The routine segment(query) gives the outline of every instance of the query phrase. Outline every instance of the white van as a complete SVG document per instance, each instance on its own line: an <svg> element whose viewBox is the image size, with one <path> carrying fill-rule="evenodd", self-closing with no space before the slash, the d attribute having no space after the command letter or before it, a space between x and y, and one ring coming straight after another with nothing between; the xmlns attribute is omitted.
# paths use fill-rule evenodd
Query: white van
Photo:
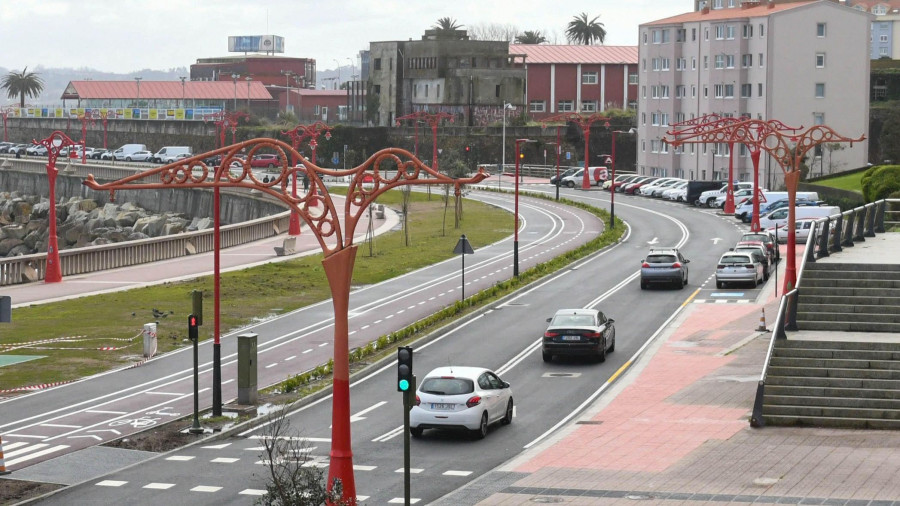
<svg viewBox="0 0 900 506"><path fill-rule="evenodd" d="M160 163L170 163L176 160L178 155L183 154L192 154L192 149L187 146L165 146L155 153L150 159L151 162Z"/></svg>
<svg viewBox="0 0 900 506"><path fill-rule="evenodd" d="M837 206L800 206L795 208L795 220L810 218L823 218L840 214L842 210ZM785 207L774 211L764 216L760 217L760 228L767 229L786 224L788 219L789 208Z"/></svg>
<svg viewBox="0 0 900 506"><path fill-rule="evenodd" d="M142 144L126 144L113 151L113 156L115 160L125 160L126 157L136 152L141 151L147 151L146 145Z"/></svg>
<svg viewBox="0 0 900 506"><path fill-rule="evenodd" d="M784 191L769 191L763 190L759 206L761 216L766 214L769 205L778 201L788 199L788 192ZM748 199L735 209L735 218L740 219L745 222L749 222L752 217L753 206L752 199ZM796 192L796 200L818 201L819 197L817 192Z"/></svg>

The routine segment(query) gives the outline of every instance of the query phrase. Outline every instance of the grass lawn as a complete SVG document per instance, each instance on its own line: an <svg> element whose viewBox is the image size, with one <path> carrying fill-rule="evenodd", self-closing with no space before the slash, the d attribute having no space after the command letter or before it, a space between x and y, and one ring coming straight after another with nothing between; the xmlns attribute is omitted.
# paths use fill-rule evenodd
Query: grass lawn
<svg viewBox="0 0 900 506"><path fill-rule="evenodd" d="M855 173L837 176L832 178L817 180L815 184L861 193L861 179L865 173L865 171L860 171Z"/></svg>
<svg viewBox="0 0 900 506"><path fill-rule="evenodd" d="M36 306L14 309L12 323L0 325L0 351L5 354L40 355L46 357L0 368L0 390L75 379L139 361L142 353L141 329L144 323L158 321L159 354L188 345L186 316L191 312L190 292L195 289L204 291L204 325L200 327L201 339L209 339L212 333L213 295L212 276ZM475 201L465 200L460 229L453 229L453 198L445 215L441 195L433 191L430 201L425 193L411 192L409 246L404 245L402 231L396 230L375 238L373 257L366 243L359 244L352 283L357 286L375 283L453 256L452 251L462 233L474 247L482 247L512 234L513 219L509 213ZM221 322L223 334L251 323L256 319L293 310L331 297L319 255L221 274ZM400 209L401 191L393 190L382 195L378 201L394 209ZM25 348L17 348L12 344L84 336L68 342L51 342ZM114 351L99 351L99 347L125 347ZM167 316L153 317L154 308Z"/></svg>

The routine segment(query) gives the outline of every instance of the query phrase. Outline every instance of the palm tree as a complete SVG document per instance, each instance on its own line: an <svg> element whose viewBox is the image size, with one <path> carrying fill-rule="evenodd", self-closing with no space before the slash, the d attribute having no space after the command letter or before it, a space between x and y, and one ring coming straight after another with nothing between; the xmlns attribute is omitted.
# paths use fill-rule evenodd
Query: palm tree
<svg viewBox="0 0 900 506"><path fill-rule="evenodd" d="M456 21L449 17L443 17L439 18L432 28L439 31L450 31L457 30L463 27L465 25L458 25Z"/></svg>
<svg viewBox="0 0 900 506"><path fill-rule="evenodd" d="M592 44L596 41L601 44L604 42L606 33L603 23L597 22L599 15L588 21L588 16L585 12L580 15L574 17L572 21L568 23L568 27L565 33L569 42L572 43L588 45Z"/></svg>
<svg viewBox="0 0 900 506"><path fill-rule="evenodd" d="M547 38L539 31L525 31L524 33L520 34L515 37L515 42L518 44L542 44L547 42Z"/></svg>
<svg viewBox="0 0 900 506"><path fill-rule="evenodd" d="M20 102L20 107L25 107L25 97L35 98L39 96L43 89L44 85L43 79L33 72L28 72L26 66L20 74L15 71L11 71L4 77L0 83L0 88L6 89L8 98L14 98L18 97Z"/></svg>

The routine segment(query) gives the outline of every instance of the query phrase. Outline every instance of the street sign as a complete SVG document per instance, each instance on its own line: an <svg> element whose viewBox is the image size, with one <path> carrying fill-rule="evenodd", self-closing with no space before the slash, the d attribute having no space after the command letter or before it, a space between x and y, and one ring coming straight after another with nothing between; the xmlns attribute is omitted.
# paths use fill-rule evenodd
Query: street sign
<svg viewBox="0 0 900 506"><path fill-rule="evenodd" d="M461 287L461 300L465 300L465 254L474 254L474 251L467 239L465 234L462 234L459 240L453 251L454 254L461 254L462 263L461 266L461 276L462 280Z"/></svg>
<svg viewBox="0 0 900 506"><path fill-rule="evenodd" d="M567 150L566 154L566 158L567 160L571 160L571 152L568 152Z"/></svg>

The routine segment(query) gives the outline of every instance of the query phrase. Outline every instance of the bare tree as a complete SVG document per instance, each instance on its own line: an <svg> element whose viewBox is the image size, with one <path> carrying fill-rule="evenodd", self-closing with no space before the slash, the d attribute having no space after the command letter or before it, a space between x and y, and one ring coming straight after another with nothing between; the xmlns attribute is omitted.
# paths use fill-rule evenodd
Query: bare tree
<svg viewBox="0 0 900 506"><path fill-rule="evenodd" d="M481 40L504 41L513 42L520 31L516 26L511 24L489 23L482 23L469 26L468 34L471 40Z"/></svg>
<svg viewBox="0 0 900 506"><path fill-rule="evenodd" d="M409 229L408 218L410 207L410 186L406 185L401 189L402 195L401 207L403 216L402 223L402 227L404 238L405 247L410 245L409 236Z"/></svg>
<svg viewBox="0 0 900 506"><path fill-rule="evenodd" d="M261 458L269 475L266 487L267 493L259 498L255 504L266 506L320 506L329 505L350 506L351 499L342 499L342 487L339 479L335 479L331 491L327 490L322 468L312 465L313 459L310 455L311 449L298 434L292 432L284 409L274 411L268 415L267 425L262 438L263 446Z"/></svg>

